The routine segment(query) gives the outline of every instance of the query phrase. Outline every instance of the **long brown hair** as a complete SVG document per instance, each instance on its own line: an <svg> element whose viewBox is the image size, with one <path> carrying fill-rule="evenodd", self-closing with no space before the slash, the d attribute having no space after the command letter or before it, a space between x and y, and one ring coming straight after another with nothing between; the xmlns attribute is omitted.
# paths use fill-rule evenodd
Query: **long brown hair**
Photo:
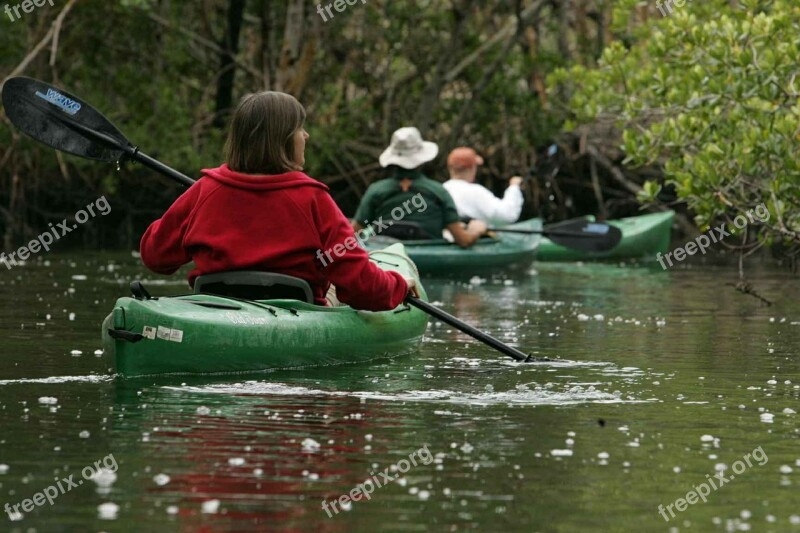
<svg viewBox="0 0 800 533"><path fill-rule="evenodd" d="M226 155L226 162L231 170L249 174L279 174L294 170L301 170L300 166L295 162L294 135L304 124L306 117L305 108L292 96L281 92L265 91L247 95L241 99L232 119L225 149Z"/></svg>

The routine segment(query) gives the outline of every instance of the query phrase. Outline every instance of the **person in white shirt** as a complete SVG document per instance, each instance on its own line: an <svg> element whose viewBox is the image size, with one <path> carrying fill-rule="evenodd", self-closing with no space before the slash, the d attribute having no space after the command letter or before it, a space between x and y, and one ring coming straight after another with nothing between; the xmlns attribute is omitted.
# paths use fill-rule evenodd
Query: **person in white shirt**
<svg viewBox="0 0 800 533"><path fill-rule="evenodd" d="M460 147L452 151L448 157L448 167L450 174L450 179L443 184L454 200L459 216L466 218L482 220L495 225L514 223L519 219L524 201L520 186L523 180L520 176L512 177L502 199L496 197L490 190L475 182L478 167L484 163L483 158L476 153L472 148Z"/></svg>

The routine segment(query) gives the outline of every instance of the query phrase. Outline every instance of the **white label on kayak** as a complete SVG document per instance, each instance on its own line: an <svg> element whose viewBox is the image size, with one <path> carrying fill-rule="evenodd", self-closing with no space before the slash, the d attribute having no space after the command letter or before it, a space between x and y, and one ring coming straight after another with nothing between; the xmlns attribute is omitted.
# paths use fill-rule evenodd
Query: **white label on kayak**
<svg viewBox="0 0 800 533"><path fill-rule="evenodd" d="M171 335L171 329L162 326L158 326L157 335L158 338L164 340L169 340Z"/></svg>
<svg viewBox="0 0 800 533"><path fill-rule="evenodd" d="M183 330L173 329L171 331L169 340L173 342L178 342L178 343L182 342L183 336Z"/></svg>
<svg viewBox="0 0 800 533"><path fill-rule="evenodd" d="M153 341L156 337L156 328L149 326L144 326L143 329L142 336Z"/></svg>

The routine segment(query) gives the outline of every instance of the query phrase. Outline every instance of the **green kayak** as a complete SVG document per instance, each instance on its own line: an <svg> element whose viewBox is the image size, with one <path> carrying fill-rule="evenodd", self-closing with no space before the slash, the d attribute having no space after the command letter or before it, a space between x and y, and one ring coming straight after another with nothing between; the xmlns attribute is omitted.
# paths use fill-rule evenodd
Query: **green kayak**
<svg viewBox="0 0 800 533"><path fill-rule="evenodd" d="M253 301L202 294L147 299L139 293L138 298L125 297L118 299L112 313L104 320L102 334L105 353L115 361L117 373L127 377L162 374L193 374L239 372L360 362L377 358L402 355L417 350L427 326L428 318L422 311L404 305L392 311L380 312L356 311L348 306L325 307L294 300L265 300ZM371 254L372 259L382 268L418 278L417 270L405 253L401 243ZM424 289L420 286L421 296L425 299Z"/></svg>
<svg viewBox="0 0 800 533"><path fill-rule="evenodd" d="M443 239L431 240L406 240L402 241L409 256L415 263L421 273L432 274L472 274L500 268L504 270L527 268L534 261L541 238L538 234L529 235L508 233L498 233L495 237L481 239L472 247L464 249ZM529 219L506 227L515 229L534 230L541 230L542 225L540 219ZM367 248L371 250L378 249L397 240L376 235L367 241Z"/></svg>
<svg viewBox="0 0 800 533"><path fill-rule="evenodd" d="M668 249L671 238L671 230L675 213L671 211L657 213L608 221L610 225L618 227L622 232L622 239L616 247L606 252L587 252L566 248L556 244L546 237L542 237L537 256L538 261L570 261L600 259L613 259L636 258L647 256L655 256L658 252L665 253ZM557 230L558 224L548 225L548 229ZM591 220L591 216L586 219Z"/></svg>

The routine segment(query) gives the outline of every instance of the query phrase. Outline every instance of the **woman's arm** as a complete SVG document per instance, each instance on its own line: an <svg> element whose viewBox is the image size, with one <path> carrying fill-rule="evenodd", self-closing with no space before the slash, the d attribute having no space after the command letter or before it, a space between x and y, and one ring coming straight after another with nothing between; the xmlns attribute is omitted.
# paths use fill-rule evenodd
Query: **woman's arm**
<svg viewBox="0 0 800 533"><path fill-rule="evenodd" d="M141 259L145 266L154 272L167 275L172 274L185 264L191 261L191 257L183 245L188 220L199 194L200 186L198 182L181 195L164 214L161 218L153 222L148 228L141 239L140 246Z"/></svg>
<svg viewBox="0 0 800 533"><path fill-rule="evenodd" d="M333 259L321 265L323 275L336 286L338 299L356 309L375 311L393 310L402 303L411 288L409 283L401 274L391 271L385 271L369 260L369 255L359 244L351 224L343 214L327 192L320 192L315 203L317 212L313 216L322 245L322 255Z"/></svg>

